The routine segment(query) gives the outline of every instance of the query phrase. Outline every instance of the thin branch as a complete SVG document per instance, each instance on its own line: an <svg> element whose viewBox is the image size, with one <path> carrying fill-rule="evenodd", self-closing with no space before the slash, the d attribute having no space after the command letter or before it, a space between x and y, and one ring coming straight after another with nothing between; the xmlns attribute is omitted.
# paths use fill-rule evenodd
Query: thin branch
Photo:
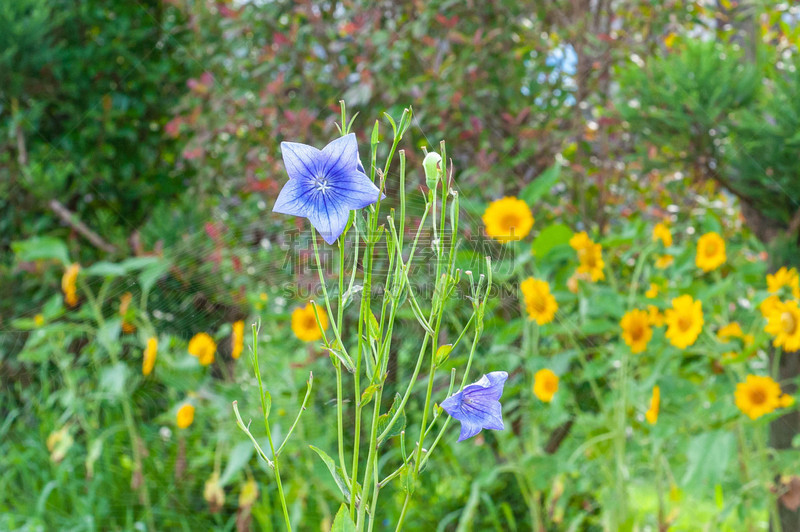
<svg viewBox="0 0 800 532"><path fill-rule="evenodd" d="M52 199L49 203L50 207L61 220L83 236L97 248L111 254L117 252L116 247L107 242L76 217L75 215L56 199Z"/></svg>
<svg viewBox="0 0 800 532"><path fill-rule="evenodd" d="M800 207L795 213L790 221L787 232L790 236L797 234L800 230Z"/></svg>

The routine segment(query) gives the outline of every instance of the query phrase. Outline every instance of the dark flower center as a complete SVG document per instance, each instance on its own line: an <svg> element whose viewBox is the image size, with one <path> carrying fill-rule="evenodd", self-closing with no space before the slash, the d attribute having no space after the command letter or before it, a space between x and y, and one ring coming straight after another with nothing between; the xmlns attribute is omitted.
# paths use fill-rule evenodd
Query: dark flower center
<svg viewBox="0 0 800 532"><path fill-rule="evenodd" d="M509 233L513 233L516 228L519 224L519 219L517 215L513 214L505 214L501 221L501 225L505 228L505 231Z"/></svg>
<svg viewBox="0 0 800 532"><path fill-rule="evenodd" d="M317 191L323 193L327 192L330 187L327 177L323 175L324 176L318 176L314 178L314 186Z"/></svg>
<svg viewBox="0 0 800 532"><path fill-rule="evenodd" d="M789 335L793 335L797 331L798 325L797 321L792 313L788 312L783 312L781 316L781 321L782 327L785 333Z"/></svg>
<svg viewBox="0 0 800 532"><path fill-rule="evenodd" d="M537 293L532 301L532 305L535 311L542 313L546 311L547 307L547 302L544 295L540 293Z"/></svg>
<svg viewBox="0 0 800 532"><path fill-rule="evenodd" d="M750 392L750 398L751 402L755 405L760 405L766 402L766 395L763 389L755 389Z"/></svg>

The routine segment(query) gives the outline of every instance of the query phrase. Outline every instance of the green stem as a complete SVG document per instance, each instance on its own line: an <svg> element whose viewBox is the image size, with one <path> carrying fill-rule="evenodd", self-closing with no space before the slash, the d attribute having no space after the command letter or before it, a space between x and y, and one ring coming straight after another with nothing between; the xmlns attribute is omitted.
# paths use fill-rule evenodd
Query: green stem
<svg viewBox="0 0 800 532"><path fill-rule="evenodd" d="M280 473L278 456L275 451L268 420L269 408L267 407L259 365L257 345L258 333L259 326L254 324L252 329L253 333L253 363L258 382L266 432L272 455L272 462L281 505L283 512L286 526L288 531L291 532L292 528L282 484ZM310 381L309 382L309 392L310 390Z"/></svg>

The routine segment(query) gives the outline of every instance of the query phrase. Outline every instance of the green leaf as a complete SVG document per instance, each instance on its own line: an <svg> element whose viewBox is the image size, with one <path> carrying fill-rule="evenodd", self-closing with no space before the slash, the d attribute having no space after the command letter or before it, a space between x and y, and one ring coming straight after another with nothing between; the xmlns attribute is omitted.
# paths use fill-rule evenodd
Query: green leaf
<svg viewBox="0 0 800 532"><path fill-rule="evenodd" d="M263 405L265 418L269 419L268 418L271 411L271 407L272 401L270 392L266 389L264 392L264 401Z"/></svg>
<svg viewBox="0 0 800 532"><path fill-rule="evenodd" d="M523 200L530 205L534 204L552 188L558 180L560 176L561 165L556 163L543 172L520 192L519 198Z"/></svg>
<svg viewBox="0 0 800 532"><path fill-rule="evenodd" d="M147 266L139 273L139 284L140 282L142 292L147 293L151 290L157 280L167 272L171 266L170 262L164 259L159 259L158 261Z"/></svg>
<svg viewBox="0 0 800 532"><path fill-rule="evenodd" d="M440 346L437 350L435 357L435 366L439 367L446 362L449 358L450 353L453 348L452 344L445 344Z"/></svg>
<svg viewBox="0 0 800 532"><path fill-rule="evenodd" d="M537 259L542 259L555 247L563 244L568 245L570 239L573 235L573 231L567 226L563 224L553 224L543 229L535 239L532 245L532 251Z"/></svg>
<svg viewBox="0 0 800 532"><path fill-rule="evenodd" d="M322 450L314 446L309 446L312 450L318 454L325 464L345 499L345 500L349 502L351 495L350 491L344 479L338 470L333 459Z"/></svg>
<svg viewBox="0 0 800 532"><path fill-rule="evenodd" d="M377 341L381 338L380 327L378 320L372 312L368 312L368 317L369 315L368 322L370 335L373 339Z"/></svg>
<svg viewBox="0 0 800 532"><path fill-rule="evenodd" d="M83 271L85 275L93 276L114 277L119 277L124 275L128 272L122 265L105 261L100 261L88 267Z"/></svg>
<svg viewBox="0 0 800 532"><path fill-rule="evenodd" d="M12 249L16 256L18 261L26 262L31 261L47 259L54 259L58 260L65 266L71 264L67 247L63 241L54 237L34 237L27 240L14 242L11 245Z"/></svg>
<svg viewBox="0 0 800 532"><path fill-rule="evenodd" d="M361 211L355 211L355 222L358 233L360 234L363 241L367 242L368 232L368 227L367 222L364 215Z"/></svg>
<svg viewBox="0 0 800 532"><path fill-rule="evenodd" d="M712 431L694 436L689 443L686 454L688 461L688 465L682 480L684 486L691 486L705 485L723 478L734 453L736 445L734 434L727 431Z"/></svg>
<svg viewBox="0 0 800 532"><path fill-rule="evenodd" d="M376 120L372 131L371 138L371 145L377 145L379 142L379 124L378 120Z"/></svg>
<svg viewBox="0 0 800 532"><path fill-rule="evenodd" d="M141 257L133 257L126 259L119 263L127 272L144 269L145 268L165 261L163 259L156 256L143 256Z"/></svg>
<svg viewBox="0 0 800 532"><path fill-rule="evenodd" d="M361 406L365 405L371 401L375 393L379 388L379 384L371 384L362 392L361 399Z"/></svg>
<svg viewBox="0 0 800 532"><path fill-rule="evenodd" d="M331 530L331 532L355 532L356 529L346 505L342 503L335 517Z"/></svg>
<svg viewBox="0 0 800 532"><path fill-rule="evenodd" d="M410 495L414 493L416 485L416 474L413 467L413 462L410 462L403 470L400 475L400 483L402 488L404 492Z"/></svg>
<svg viewBox="0 0 800 532"><path fill-rule="evenodd" d="M117 399L125 394L129 392L126 385L128 369L124 363L120 362L103 369L100 376L100 388L111 397Z"/></svg>
<svg viewBox="0 0 800 532"><path fill-rule="evenodd" d="M97 339L101 346L108 352L119 349L118 341L121 330L121 320L117 317L106 322L97 330Z"/></svg>
<svg viewBox="0 0 800 532"><path fill-rule="evenodd" d="M397 411L401 400L400 394L399 393L395 395L392 405L387 413L379 416L377 427L378 434L382 434L388 426L390 421ZM379 441L378 444L400 434L405 429L406 421L406 417L404 411L401 411L396 422L384 439Z"/></svg>
<svg viewBox="0 0 800 532"><path fill-rule="evenodd" d="M255 448L250 441L242 441L232 448L230 453L224 470L219 480L220 486L224 487L243 469L250 460L254 452Z"/></svg>

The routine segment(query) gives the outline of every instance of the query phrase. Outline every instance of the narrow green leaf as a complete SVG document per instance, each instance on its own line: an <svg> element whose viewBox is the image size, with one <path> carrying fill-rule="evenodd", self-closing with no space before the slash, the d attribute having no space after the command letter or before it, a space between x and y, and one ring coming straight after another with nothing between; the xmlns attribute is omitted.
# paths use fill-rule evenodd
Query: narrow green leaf
<svg viewBox="0 0 800 532"><path fill-rule="evenodd" d="M324 462L337 486L343 495L346 501L350 501L351 494L347 484L338 471L333 459L322 450L314 446L309 446Z"/></svg>
<svg viewBox="0 0 800 532"><path fill-rule="evenodd" d="M127 273L125 268L119 264L106 261L100 261L84 269L83 273L88 276L115 277L119 277L124 275Z"/></svg>
<svg viewBox="0 0 800 532"><path fill-rule="evenodd" d="M239 472L241 472L250 460L255 450L254 446L248 441L242 441L233 447L229 453L227 462L224 470L219 479L219 484L223 487L229 484Z"/></svg>
<svg viewBox="0 0 800 532"><path fill-rule="evenodd" d="M372 339L378 341L381 337L380 326L378 321L374 314L370 311L368 314L368 318L369 332Z"/></svg>
<svg viewBox="0 0 800 532"><path fill-rule="evenodd" d="M379 416L378 420L377 429L378 434L383 434L383 433L389 425L389 423L396 413L401 402L401 397L399 393L395 395L395 396L392 404L388 412ZM405 429L406 423L406 417L404 411L400 411L400 415L398 416L397 420L388 433L383 439L378 442L379 444L388 439L398 435Z"/></svg>
<svg viewBox="0 0 800 532"><path fill-rule="evenodd" d="M265 414L264 412L265 418L268 418L271 410L271 406L272 402L271 395L269 391L265 390L264 393L264 406Z"/></svg>
<svg viewBox="0 0 800 532"><path fill-rule="evenodd" d="M552 188L558 180L560 176L561 165L556 163L543 172L520 192L519 198L523 200L530 205L534 204Z"/></svg>

